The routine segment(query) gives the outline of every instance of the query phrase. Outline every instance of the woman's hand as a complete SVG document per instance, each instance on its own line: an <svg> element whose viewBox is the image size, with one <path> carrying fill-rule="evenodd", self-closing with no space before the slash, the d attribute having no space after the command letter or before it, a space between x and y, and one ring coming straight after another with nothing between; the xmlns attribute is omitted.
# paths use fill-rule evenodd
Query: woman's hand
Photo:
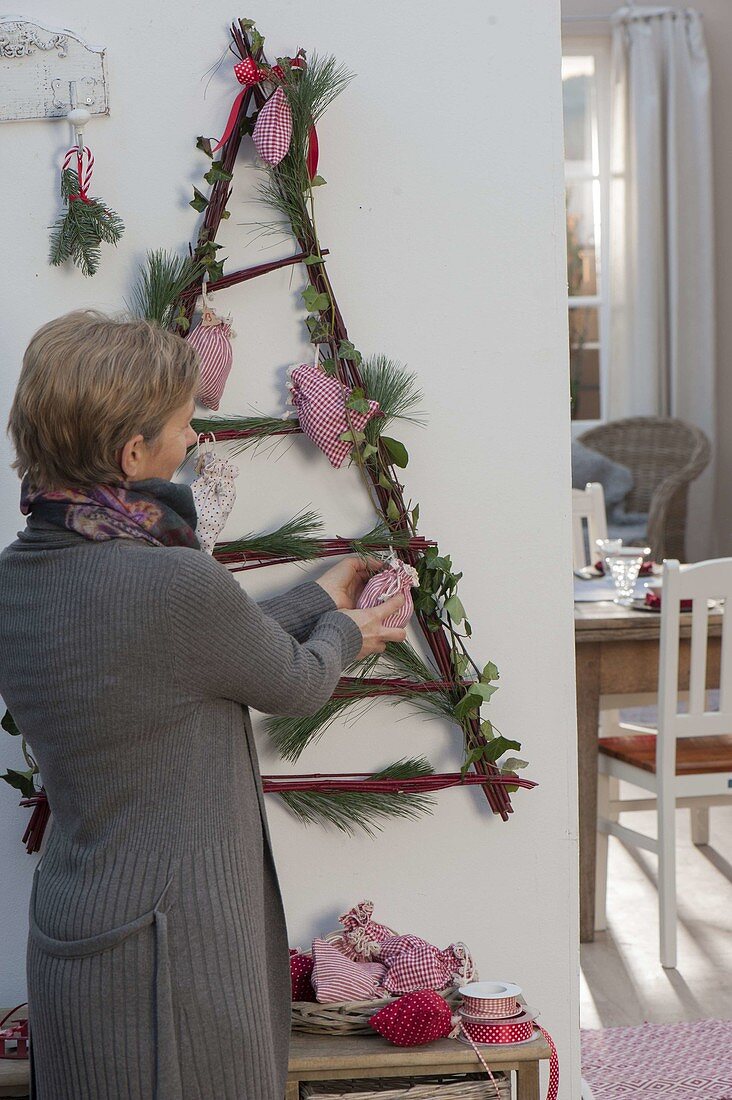
<svg viewBox="0 0 732 1100"><path fill-rule="evenodd" d="M384 620L395 614L404 605L405 597L403 593L398 593L375 607L356 610L344 610L342 611L357 623L362 635L362 647L356 659L360 659L374 653L383 653L387 642L401 642L406 639L406 629L399 627L387 627L383 625Z"/></svg>
<svg viewBox="0 0 732 1100"><path fill-rule="evenodd" d="M329 569L316 581L331 597L339 610L354 609L365 585L372 575L384 568L385 563L378 558L370 557L365 559L357 555L352 555L342 559L334 566Z"/></svg>

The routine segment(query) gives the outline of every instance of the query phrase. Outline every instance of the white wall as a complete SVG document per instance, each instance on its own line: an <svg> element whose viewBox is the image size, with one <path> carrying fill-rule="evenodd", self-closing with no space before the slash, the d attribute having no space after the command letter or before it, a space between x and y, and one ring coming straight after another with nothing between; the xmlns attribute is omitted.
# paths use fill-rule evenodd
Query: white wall
<svg viewBox="0 0 732 1100"><path fill-rule="evenodd" d="M322 243L333 251L328 266L353 339L366 352L385 351L419 371L430 419L428 430L401 431L413 457L403 480L421 508L421 527L466 572L460 588L474 626L474 653L499 663L502 687L491 706L501 731L522 741L538 788L515 796L516 813L507 825L491 817L479 792L444 792L431 819L388 826L376 841L302 829L275 803L270 814L293 945L335 925L338 914L363 897L374 898L378 918L445 944L459 937L472 946L482 974L517 980L558 1041L563 1062L563 1098L578 1097L576 817L576 774L568 520L569 478L559 4L525 0L468 0L445 13L436 0L400 3L323 0L305 10L288 0L253 1L245 13L260 19L272 56L304 46L334 53L359 75L321 124L321 171L330 183L318 196ZM139 258L149 246L183 247L196 227L187 200L206 163L193 147L197 133L219 134L235 88L228 58L204 95L203 73L222 54L232 8L221 0L207 4L135 0L94 13L82 0L66 0L62 20L109 50L112 116L92 123L88 136L98 161L94 189L124 216L129 229L117 253L106 251L101 272L94 280L46 266L47 228L56 211L57 164L66 139L61 123L8 124L1 128L6 255L0 304L5 355L0 378L0 405L5 418L25 343L38 324L77 305L119 309ZM298 308L301 274L283 272L226 293L239 335L224 411L282 410L284 369L307 353ZM373 521L353 471L332 472L325 459L300 440L275 463L262 455L241 459L240 498L227 534L267 528L308 504L321 510L330 534L359 534ZM456 731L383 704L354 726L333 728L303 759L300 771L366 769L407 754L425 752L444 770L460 765ZM32 865L18 843L27 815L2 791L4 972L0 1003L21 998L25 908ZM254 241L246 224L262 216L252 199L255 177L244 151L224 239L234 267L285 253L290 244ZM0 541L8 541L18 527L17 491L4 442L0 474ZM245 574L252 593L274 590L299 576L284 569ZM36 0L34 15L58 20L57 4ZM262 743L263 771L281 767ZM2 764L13 764L14 744L3 745Z"/></svg>

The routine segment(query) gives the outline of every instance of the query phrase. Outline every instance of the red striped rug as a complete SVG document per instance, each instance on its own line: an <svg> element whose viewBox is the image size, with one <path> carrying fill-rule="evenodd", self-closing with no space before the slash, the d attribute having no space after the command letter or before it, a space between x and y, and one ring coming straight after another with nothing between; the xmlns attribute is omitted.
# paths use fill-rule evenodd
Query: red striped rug
<svg viewBox="0 0 732 1100"><path fill-rule="evenodd" d="M645 1024L635 1027L620 1027L597 1030L581 1030L582 1075L591 1088L594 1100L636 1100L640 1098L672 1100L732 1100L732 1020L702 1020L668 1025Z"/></svg>

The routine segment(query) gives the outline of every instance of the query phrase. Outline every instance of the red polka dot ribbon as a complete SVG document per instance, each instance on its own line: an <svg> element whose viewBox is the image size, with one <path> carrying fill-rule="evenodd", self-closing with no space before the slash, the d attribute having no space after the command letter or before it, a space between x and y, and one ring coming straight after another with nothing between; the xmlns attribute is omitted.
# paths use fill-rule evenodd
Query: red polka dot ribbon
<svg viewBox="0 0 732 1100"><path fill-rule="evenodd" d="M544 1028L537 1024L530 1010L522 1010L514 1020L497 1018L494 1014L496 1002L481 1002L487 1007L481 1012L480 1006L476 1006L476 999L466 998L459 1011L459 1021L452 1034L471 1046L493 1082L493 1075L478 1045L486 1046L525 1043L532 1040L535 1028L542 1034L550 1048L549 1077L547 1100L557 1100L559 1081L559 1067L557 1051L552 1037ZM471 1012L467 1011L465 1000L471 1001ZM515 1006L522 1007L514 1001Z"/></svg>
<svg viewBox="0 0 732 1100"><path fill-rule="evenodd" d="M214 153L227 142L234 130L242 100L247 91L269 77L269 71L259 66L252 57L248 57L234 65L234 73L238 81L243 87L236 97L232 106L223 135L213 150Z"/></svg>
<svg viewBox="0 0 732 1100"><path fill-rule="evenodd" d="M94 157L88 146L81 147L75 146L68 150L65 156L62 168L63 171L69 169L72 159L76 157L76 168L79 188L78 193L69 195L69 201L82 201L87 203L91 201L88 196L88 189L90 185L94 166Z"/></svg>

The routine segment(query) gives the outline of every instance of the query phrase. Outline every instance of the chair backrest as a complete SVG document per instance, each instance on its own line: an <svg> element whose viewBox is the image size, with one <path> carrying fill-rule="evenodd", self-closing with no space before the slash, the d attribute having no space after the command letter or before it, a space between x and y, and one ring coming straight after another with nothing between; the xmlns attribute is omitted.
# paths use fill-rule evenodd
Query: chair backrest
<svg viewBox="0 0 732 1100"><path fill-rule="evenodd" d="M675 418L637 416L608 422L587 431L578 438L581 443L628 467L633 474L634 484L625 501L627 512L648 512L655 489L671 474L684 471L689 482L700 474L709 462L710 448L706 435L697 427Z"/></svg>
<svg viewBox="0 0 732 1100"><path fill-rule="evenodd" d="M661 611L658 713L658 728L672 760L676 737L711 736L732 733L732 557L685 565L673 560L664 562ZM709 614L720 615L720 607L709 609L709 601L723 601L719 705L719 711L706 711L706 691ZM681 600L691 600L691 634L688 673L688 713L679 713L679 692L685 690L687 676L686 663L679 669Z"/></svg>
<svg viewBox="0 0 732 1100"><path fill-rule="evenodd" d="M607 539L607 524L603 490L602 485L596 482L587 484L584 490L572 489L572 504L573 510L572 523L573 565L576 570L592 564L598 559L595 546L595 539Z"/></svg>
<svg viewBox="0 0 732 1100"><path fill-rule="evenodd" d="M688 488L690 483L699 477L710 461L711 449L709 441L702 430L677 418L651 417L630 417L600 425L582 434L579 442L628 467L633 475L634 485L625 500L625 508L630 513L649 514L647 540L657 561L667 558L684 558Z"/></svg>

